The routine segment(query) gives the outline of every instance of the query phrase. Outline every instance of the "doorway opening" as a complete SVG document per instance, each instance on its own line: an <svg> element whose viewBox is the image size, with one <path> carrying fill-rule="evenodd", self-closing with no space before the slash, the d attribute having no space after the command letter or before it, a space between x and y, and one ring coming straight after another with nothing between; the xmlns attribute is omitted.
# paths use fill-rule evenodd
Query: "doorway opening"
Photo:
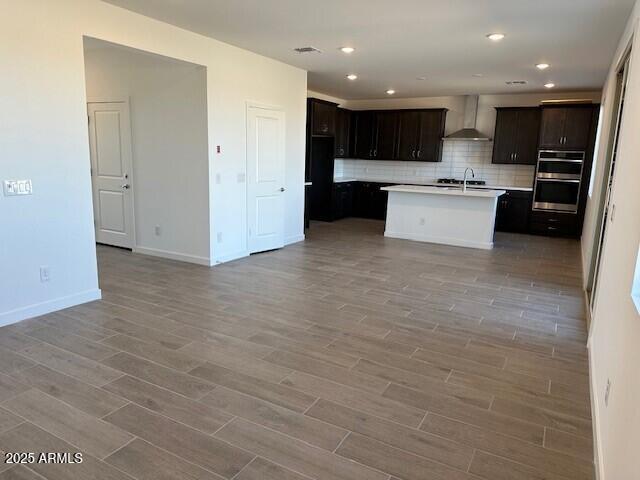
<svg viewBox="0 0 640 480"><path fill-rule="evenodd" d="M135 252L210 266L209 162L207 112L207 77L206 67L96 39L84 37L85 71L96 243L127 248Z"/></svg>
<svg viewBox="0 0 640 480"><path fill-rule="evenodd" d="M617 73L615 95L613 99L614 108L605 158L605 163L603 169L604 173L600 187L600 196L598 206L597 220L593 244L594 245L586 288L588 296L590 310L594 310L597 297L597 290L603 250L606 237L607 223L613 214L610 202L615 179L615 170L619 139L624 109L628 78L630 59L630 49L622 59Z"/></svg>

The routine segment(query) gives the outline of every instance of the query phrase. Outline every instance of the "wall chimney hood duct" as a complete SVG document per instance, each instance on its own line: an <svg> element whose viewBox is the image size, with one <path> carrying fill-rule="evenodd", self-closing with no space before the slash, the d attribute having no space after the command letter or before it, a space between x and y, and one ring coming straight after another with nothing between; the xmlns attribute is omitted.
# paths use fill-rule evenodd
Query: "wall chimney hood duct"
<svg viewBox="0 0 640 480"><path fill-rule="evenodd" d="M451 141L460 141L464 140L469 141L490 141L491 139L476 129L476 125L478 104L479 95L469 95L465 97L464 128L444 137L444 140Z"/></svg>

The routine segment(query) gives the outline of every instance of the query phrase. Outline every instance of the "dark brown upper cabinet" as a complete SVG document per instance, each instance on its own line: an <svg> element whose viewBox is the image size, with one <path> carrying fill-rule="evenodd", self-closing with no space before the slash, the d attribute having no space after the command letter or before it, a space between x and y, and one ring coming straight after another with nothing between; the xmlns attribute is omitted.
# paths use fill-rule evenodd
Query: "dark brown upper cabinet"
<svg viewBox="0 0 640 480"><path fill-rule="evenodd" d="M373 158L374 143L374 139L376 136L375 130L377 126L375 111L359 111L354 113L355 125L355 131L354 152L356 158L365 159L369 159Z"/></svg>
<svg viewBox="0 0 640 480"><path fill-rule="evenodd" d="M348 158L351 154L350 148L351 126L351 122L352 112L348 110L340 108L336 108L335 133L335 158Z"/></svg>
<svg viewBox="0 0 640 480"><path fill-rule="evenodd" d="M568 150L575 150L582 151L587 149L589 145L592 119L593 119L593 105L587 105L559 106L546 106L542 108L542 115L539 144L541 149Z"/></svg>
<svg viewBox="0 0 640 480"><path fill-rule="evenodd" d="M444 133L446 110L442 109L435 110L406 110L398 112L399 118L399 128L397 154L396 158L400 160L413 161L418 161L437 162L441 160L441 150L442 140Z"/></svg>
<svg viewBox="0 0 640 480"><path fill-rule="evenodd" d="M334 103L312 98L308 99L308 108L310 112L311 124L311 134L319 136L335 136L336 113L337 105Z"/></svg>
<svg viewBox="0 0 640 480"><path fill-rule="evenodd" d="M391 160L395 158L398 129L398 111L362 111L354 113L356 126L355 135L355 158L366 159Z"/></svg>
<svg viewBox="0 0 640 480"><path fill-rule="evenodd" d="M396 150L398 130L398 111L384 111L376 113L376 126L375 141L373 151L373 159L390 160L395 159L396 155Z"/></svg>
<svg viewBox="0 0 640 480"><path fill-rule="evenodd" d="M539 133L541 112L539 107L517 107L513 108L497 108L496 125L494 135L493 155L492 164L526 164L535 165L537 157L538 133Z"/></svg>

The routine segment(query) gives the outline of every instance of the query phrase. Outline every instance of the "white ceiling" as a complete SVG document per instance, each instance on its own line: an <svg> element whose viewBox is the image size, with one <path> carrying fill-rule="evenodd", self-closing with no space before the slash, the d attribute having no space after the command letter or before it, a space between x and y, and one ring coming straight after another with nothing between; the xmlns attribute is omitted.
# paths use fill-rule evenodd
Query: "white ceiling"
<svg viewBox="0 0 640 480"><path fill-rule="evenodd" d="M395 89L398 97L436 96L475 93L516 93L545 91L543 84L551 80L557 85L556 90L590 90L602 87L616 47L635 0L188 0L104 0L110 3L308 70L309 89L347 99L369 99L385 97L387 88ZM293 47L313 46L322 50L322 54L296 54ZM507 36L502 42L494 43L484 37L489 32L503 32ZM347 56L338 50L345 45L356 47L356 53ZM527 80L526 86L506 86L508 80ZM542 73L533 66L541 61L552 65ZM347 73L356 73L360 77L354 83L345 78ZM427 76L426 80L416 80L420 76Z"/></svg>

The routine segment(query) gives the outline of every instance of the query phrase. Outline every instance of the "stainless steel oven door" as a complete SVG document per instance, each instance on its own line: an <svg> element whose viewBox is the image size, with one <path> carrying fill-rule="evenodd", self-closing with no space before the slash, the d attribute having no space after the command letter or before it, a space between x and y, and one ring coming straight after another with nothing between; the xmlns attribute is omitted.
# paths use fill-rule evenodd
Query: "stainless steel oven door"
<svg viewBox="0 0 640 480"><path fill-rule="evenodd" d="M577 213L580 193L580 179L546 178L537 178L535 183L534 194L533 210L552 211L557 211L573 213Z"/></svg>
<svg viewBox="0 0 640 480"><path fill-rule="evenodd" d="M536 178L549 179L557 179L580 180L582 174L584 158L584 152L568 152L546 151L539 151Z"/></svg>

